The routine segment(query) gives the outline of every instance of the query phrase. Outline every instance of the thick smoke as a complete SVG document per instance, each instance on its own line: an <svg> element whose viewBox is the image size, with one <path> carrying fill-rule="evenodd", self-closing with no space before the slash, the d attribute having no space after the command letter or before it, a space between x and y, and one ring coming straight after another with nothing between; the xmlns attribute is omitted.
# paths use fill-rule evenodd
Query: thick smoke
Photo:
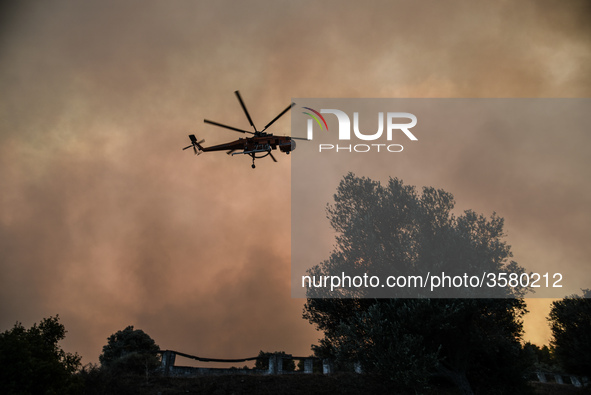
<svg viewBox="0 0 591 395"><path fill-rule="evenodd" d="M248 158L212 153L196 157L182 149L190 132L214 145L240 136L202 123L203 117L244 128L249 125L232 93L239 88L259 129L290 103L291 97L586 97L591 89L591 59L588 2L447 2L375 1L360 7L357 2L268 1L234 2L49 1L3 6L0 27L0 265L0 329L7 329L17 320L27 325L58 312L69 331L66 347L83 355L85 362L95 361L110 334L131 324L143 329L162 347L212 357L253 356L261 349L307 355L318 334L301 318L302 301L290 299L290 157L277 153L278 164L262 159L252 171ZM566 221L576 208L589 208L589 190L561 173L556 176L570 188L550 190L539 205L565 208L551 213L528 226L561 229L556 243L579 248L588 225ZM444 182L458 187L450 191L458 197L465 193L487 207L487 186L475 187L462 173L450 171ZM531 221L534 216L517 214L532 198L525 193L515 204L512 221ZM288 115L274 126L276 134L289 134ZM458 168L475 154L467 147L458 153Z"/></svg>

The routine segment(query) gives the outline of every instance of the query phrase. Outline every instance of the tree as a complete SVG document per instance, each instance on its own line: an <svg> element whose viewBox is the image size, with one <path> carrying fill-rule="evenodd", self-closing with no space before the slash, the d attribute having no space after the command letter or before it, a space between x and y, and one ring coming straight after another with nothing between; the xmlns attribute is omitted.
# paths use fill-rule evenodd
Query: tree
<svg viewBox="0 0 591 395"><path fill-rule="evenodd" d="M543 345L540 349L540 347L530 342L523 343L523 351L527 360L529 361L529 364L532 370L545 370L556 371L560 368L555 364L555 359L553 355L553 351L546 345Z"/></svg>
<svg viewBox="0 0 591 395"><path fill-rule="evenodd" d="M548 320L550 321L551 329L553 337L551 343L554 348L554 355L562 367L569 373L591 376L591 290L587 289L583 291L583 296L573 295L558 301L553 302Z"/></svg>
<svg viewBox="0 0 591 395"><path fill-rule="evenodd" d="M499 288L494 296L503 299L486 299L468 288L464 295L481 298L447 299L411 299L416 296L401 289L398 299L376 299L369 288L341 287L336 293L343 298L336 299L323 288L310 287L303 316L325 333L315 351L318 357L333 357L343 366L358 360L365 371L380 374L406 387L420 387L426 384L425 378L438 376L451 380L464 394L472 393L472 387L485 388L488 383L494 385L495 393L512 392L524 383L521 374L525 366L517 366L521 350L522 318L526 311L521 289ZM383 278L389 273L438 272L443 270L451 275L485 270L490 273L523 273L523 269L511 260L510 247L503 240L503 219L493 214L490 220L469 210L457 218L452 214L454 200L452 194L426 186L419 195L414 187L404 185L399 179L390 179L386 186L367 178L358 178L350 172L341 182L334 197L335 203L327 208L328 219L337 233L335 249L327 260L309 270L309 274L319 276L347 274L353 276L370 272ZM497 380L501 374L507 374L509 379ZM500 388L506 384L511 388Z"/></svg>
<svg viewBox="0 0 591 395"><path fill-rule="evenodd" d="M75 374L81 366L79 355L65 352L57 343L65 338L66 331L64 326L59 321L59 316L42 319L39 325L35 324L29 329L25 329L21 323L17 322L13 328L0 334L0 377L3 393L12 394L62 394L75 393L79 385Z"/></svg>
<svg viewBox="0 0 591 395"><path fill-rule="evenodd" d="M118 331L110 336L107 344L103 348L103 353L98 357L102 367L107 368L124 373L134 373L136 374L147 373L159 367L160 361L158 353L160 349L153 339L143 331L139 329L134 330L134 326L129 326L122 330Z"/></svg>

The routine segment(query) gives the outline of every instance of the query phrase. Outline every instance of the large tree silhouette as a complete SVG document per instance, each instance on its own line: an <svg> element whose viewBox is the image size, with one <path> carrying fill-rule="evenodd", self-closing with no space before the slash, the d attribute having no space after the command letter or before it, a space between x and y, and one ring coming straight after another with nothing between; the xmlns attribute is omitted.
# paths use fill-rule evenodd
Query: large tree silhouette
<svg viewBox="0 0 591 395"><path fill-rule="evenodd" d="M583 296L573 295L552 303L549 319L553 336L552 343L555 355L561 365L567 372L589 376L591 376L591 289L583 290Z"/></svg>
<svg viewBox="0 0 591 395"><path fill-rule="evenodd" d="M39 323L26 330L21 323L16 323L13 328L0 334L0 382L2 388L0 392L8 394L64 394L77 393L81 386L74 373L81 367L79 355L65 352L58 343L65 338L66 331L64 326L59 321L58 315L44 319Z"/></svg>
<svg viewBox="0 0 591 395"><path fill-rule="evenodd" d="M420 387L429 378L436 376L443 377L454 383L465 394L471 394L473 387L483 388L493 386L495 393L511 393L524 384L522 376L524 368L520 363L522 324L521 317L526 312L521 289L495 288L496 299L469 298L457 299L410 299L403 289L399 299L366 298L375 295L365 288L341 288L331 294L325 289L310 287L303 316L325 333L315 351L319 356L333 358L342 365L360 361L365 371L377 373L390 378L397 386ZM367 273L383 276L393 272L408 273L444 270L450 274L484 270L490 272L519 274L524 271L511 258L510 247L503 240L503 219L495 215L488 219L469 210L458 217L453 215L454 200L452 194L433 188L424 188L420 195L414 187L404 185L399 179L390 179L387 185L349 173L341 182L334 197L335 203L327 208L328 217L333 228L337 231L336 246L329 259L312 268L308 274L318 276L347 274L352 276ZM463 296L482 296L467 288Z"/></svg>
<svg viewBox="0 0 591 395"><path fill-rule="evenodd" d="M109 336L107 345L103 346L103 353L98 357L102 367L111 369L124 373L135 373L137 374L146 373L155 369L159 366L160 361L158 353L160 348L150 336L140 329L136 329L132 326L128 326L123 330L118 331L110 336Z"/></svg>

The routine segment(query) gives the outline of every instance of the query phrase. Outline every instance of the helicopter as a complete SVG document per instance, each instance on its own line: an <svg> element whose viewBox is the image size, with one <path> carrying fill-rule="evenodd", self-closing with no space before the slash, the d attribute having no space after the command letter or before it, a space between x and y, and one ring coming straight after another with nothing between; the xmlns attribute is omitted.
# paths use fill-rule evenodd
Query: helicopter
<svg viewBox="0 0 591 395"><path fill-rule="evenodd" d="M259 159L270 156L273 161L277 162L271 151L277 149L288 154L296 148L295 139L304 140L309 139L289 136L276 136L270 133L265 132L269 127L293 107L296 103L292 103L265 126L263 130L259 131L254 124L239 92L235 90L235 94L254 132L226 125L205 119L204 123L228 129L240 133L254 135L251 137L240 138L232 142L206 147L202 146L203 140L198 141L194 134L189 135L191 142L189 146L182 148L185 150L192 147L196 155L206 152L215 151L227 151L227 155L232 155L242 154L249 155L252 159L252 168L255 168L255 159Z"/></svg>

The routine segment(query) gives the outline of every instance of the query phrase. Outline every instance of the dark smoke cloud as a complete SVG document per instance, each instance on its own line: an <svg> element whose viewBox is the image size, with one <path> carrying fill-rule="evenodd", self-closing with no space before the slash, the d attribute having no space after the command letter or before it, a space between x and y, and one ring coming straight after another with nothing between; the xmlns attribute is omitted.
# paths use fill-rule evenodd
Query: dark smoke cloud
<svg viewBox="0 0 591 395"><path fill-rule="evenodd" d="M290 214L289 157L278 154L279 164L261 160L253 172L247 158L210 154L197 157L181 150L191 132L213 145L237 136L203 124L204 117L240 127L248 126L232 92L240 88L257 126L261 127L296 97L582 97L590 95L589 2L449 2L373 1L361 7L355 2L262 1L242 2L86 2L48 1L4 6L0 34L0 279L0 328L7 329L18 319L27 325L58 312L68 328L67 347L83 354L85 362L95 361L110 334L131 324L147 331L162 347L214 357L255 355L260 348L306 354L318 335L301 318L302 301L289 299ZM277 123L276 134L289 132L289 116ZM456 197L471 191L472 186L457 181ZM552 194L542 205L557 205L560 199ZM582 205L590 191L579 190ZM466 149L458 161L471 161ZM458 179L458 175L448 174L447 183ZM521 208L528 198L514 203Z"/></svg>

